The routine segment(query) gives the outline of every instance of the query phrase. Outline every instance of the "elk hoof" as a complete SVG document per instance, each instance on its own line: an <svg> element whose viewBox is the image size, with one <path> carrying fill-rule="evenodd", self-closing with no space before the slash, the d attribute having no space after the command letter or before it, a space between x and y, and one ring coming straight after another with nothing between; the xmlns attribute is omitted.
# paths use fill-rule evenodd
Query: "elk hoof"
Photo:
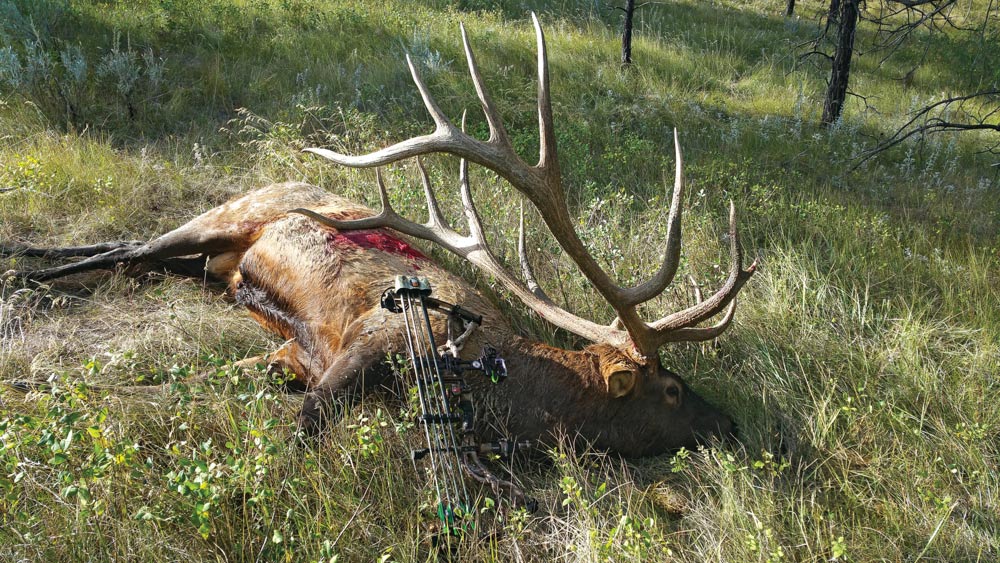
<svg viewBox="0 0 1000 563"><path fill-rule="evenodd" d="M322 426L317 412L315 416L312 416L303 412L298 417L296 428L296 437L300 442L305 443L310 441L316 437L322 430Z"/></svg>
<svg viewBox="0 0 1000 563"><path fill-rule="evenodd" d="M539 504L537 499L533 497L529 497L525 496L523 503L523 507L529 514L533 514L537 512L539 508Z"/></svg>
<svg viewBox="0 0 1000 563"><path fill-rule="evenodd" d="M296 437L303 445L314 441L321 433L324 428L326 421L326 413L318 401L312 400L307 396L297 420Z"/></svg>

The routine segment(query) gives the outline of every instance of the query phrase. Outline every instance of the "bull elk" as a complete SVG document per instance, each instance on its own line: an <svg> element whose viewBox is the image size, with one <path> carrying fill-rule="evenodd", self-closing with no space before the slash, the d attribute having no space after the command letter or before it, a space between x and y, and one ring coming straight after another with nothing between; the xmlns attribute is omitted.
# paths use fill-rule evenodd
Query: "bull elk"
<svg viewBox="0 0 1000 563"><path fill-rule="evenodd" d="M21 248L21 255L84 259L44 269L11 273L20 279L41 281L95 269L161 267L176 272L219 279L259 323L287 341L268 357L271 369L293 371L306 394L297 424L305 433L315 433L336 416L345 402L392 376L384 359L403 348L399 317L379 308L379 297L398 274L419 275L433 280L437 297L483 315L482 325L468 337L462 357L489 345L501 351L511 376L502 386L473 381L480 415L492 424L481 433L547 441L560 428L596 446L630 456L646 456L694 444L703 437L728 435L735 429L732 420L693 392L678 375L661 366L658 351L665 343L714 339L728 327L734 315L737 294L754 272L756 263L743 270L734 206L730 203L731 262L727 279L717 292L689 307L650 322L641 318L637 307L662 293L677 274L680 251L683 182L681 156L675 133L676 174L662 263L651 279L633 287L618 286L586 250L567 207L556 150L545 43L541 27L533 15L537 41L540 154L538 164L531 167L518 156L479 73L464 27L460 29L469 70L490 131L488 141L477 140L448 120L436 104L408 56L407 63L436 130L361 156L349 156L316 147L307 151L348 167L375 167L382 207L378 213L314 186L296 182L271 185L232 200L147 243L119 242L58 249ZM523 278L507 270L489 247L468 183L468 161L496 172L529 200L567 255L618 316L606 325L582 318L556 305L535 280L525 250L522 213L519 251ZM377 167L435 152L460 156L460 193L469 234L460 234L444 219L423 166L417 158L430 217L424 225L404 219L391 206ZM439 245L491 276L544 320L593 343L582 350L564 350L519 336L491 302L458 277L440 268L413 244L413 238ZM445 339L447 321L437 320L432 328L439 342ZM721 313L723 318L713 326L696 326Z"/></svg>

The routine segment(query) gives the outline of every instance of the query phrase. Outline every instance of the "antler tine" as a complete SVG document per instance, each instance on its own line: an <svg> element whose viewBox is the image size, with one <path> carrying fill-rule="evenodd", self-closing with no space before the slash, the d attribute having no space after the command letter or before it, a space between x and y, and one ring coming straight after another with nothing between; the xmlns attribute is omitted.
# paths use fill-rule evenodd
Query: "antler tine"
<svg viewBox="0 0 1000 563"><path fill-rule="evenodd" d="M730 302L726 310L724 317L716 325L709 327L690 327L678 329L676 331L669 333L669 338L665 339L663 343L670 342L693 341L704 341L714 339L723 333L728 327L734 317L737 303L735 296Z"/></svg>
<svg viewBox="0 0 1000 563"><path fill-rule="evenodd" d="M710 340L718 336L727 329L734 316L736 308L737 299L734 298L730 303L723 318L715 325L711 327L696 327L680 329L671 334L677 341L701 341ZM701 288L697 281L692 275L688 275L687 279L694 293L695 303L700 304L703 300Z"/></svg>
<svg viewBox="0 0 1000 563"><path fill-rule="evenodd" d="M535 279L526 248L526 238L523 201L520 206L519 221L519 232L518 247L519 259L525 281L529 290L535 294L548 299Z"/></svg>
<svg viewBox="0 0 1000 563"><path fill-rule="evenodd" d="M416 157L416 162L421 178L427 204L429 217L428 222L428 226L433 229L436 227L445 228L449 228L448 224L441 211L434 192L431 186L428 174L419 157Z"/></svg>
<svg viewBox="0 0 1000 563"><path fill-rule="evenodd" d="M547 177L555 181L560 178L560 174L556 148L556 139L554 130L549 81L547 54L544 34L536 14L532 11L532 18L536 34L538 74L538 105L540 154L537 167L545 171Z"/></svg>
<svg viewBox="0 0 1000 563"><path fill-rule="evenodd" d="M702 303L703 299L702 294L700 286L697 281L692 275L688 275L687 279L693 290L696 304Z"/></svg>
<svg viewBox="0 0 1000 563"><path fill-rule="evenodd" d="M423 100L425 107L437 126L434 133L412 138L366 155L351 156L320 148L305 148L304 152L310 152L344 166L364 168L379 166L422 154L448 149L446 147L463 141L462 136L471 139L457 131L441 110L431 95L408 53L405 58L413 80Z"/></svg>
<svg viewBox="0 0 1000 563"><path fill-rule="evenodd" d="M470 235L484 247L488 247L485 237L480 217L476 208L472 197L468 174L468 162L465 158L461 158L459 166L460 193L463 208ZM464 133L466 122L466 112L463 112L461 124L462 130Z"/></svg>
<svg viewBox="0 0 1000 563"><path fill-rule="evenodd" d="M490 129L490 141L502 145L510 145L509 138L500 116L486 88L478 69L464 24L459 24L468 66L472 80ZM463 112L463 123L462 130L465 131L464 122L465 116Z"/></svg>
<svg viewBox="0 0 1000 563"><path fill-rule="evenodd" d="M431 218L427 224L419 224L411 221L398 214L390 205L384 183L377 168L376 176L383 208L377 215L360 219L348 220L339 220L330 218L310 210L301 208L288 211L304 215L324 225L340 230L349 230L390 228L413 237L433 242L464 258L469 254L472 241L460 235L449 227L439 210L426 171L418 161L418 167L421 173L429 208L434 208L429 213Z"/></svg>
<svg viewBox="0 0 1000 563"><path fill-rule="evenodd" d="M736 222L735 204L730 200L730 246L731 260L729 276L721 288L713 296L686 309L667 316L649 325L655 334L654 341L660 344L673 341L690 340L689 336L708 329L695 329L691 327L715 315L728 305L735 307L732 303L740 289L756 270L757 260L753 262L747 270L742 270L742 250L740 246ZM724 320L711 329L721 331L728 325L728 321Z"/></svg>
<svg viewBox="0 0 1000 563"><path fill-rule="evenodd" d="M435 122L436 126L439 131L455 128L440 109L419 74L409 55L405 54L405 59L414 82L417 87L426 108Z"/></svg>
<svg viewBox="0 0 1000 563"><path fill-rule="evenodd" d="M426 153L440 151L455 152L454 145L474 140L457 130L440 109L420 75L410 56L406 54L405 59L413 80L423 100L425 107L436 124L435 132L431 134L412 138L366 155L351 156L320 148L304 148L304 152L310 152L344 166L365 168L378 166Z"/></svg>
<svg viewBox="0 0 1000 563"><path fill-rule="evenodd" d="M380 169L376 168L375 172L376 174L376 181L379 191L380 202L382 208L380 213L388 213L395 214L395 212L391 205L386 187Z"/></svg>
<svg viewBox="0 0 1000 563"><path fill-rule="evenodd" d="M495 171L534 201L551 200L554 192L561 198L561 189L555 190L550 186L551 180L523 162L516 154L478 72L471 54L471 49L467 49L467 57L470 61L470 71L491 128L491 138L489 142L479 141L455 127L435 102L409 55L405 57L412 77L420 93L425 106L437 126L433 133L412 138L364 155L348 155L327 149L310 147L303 150L317 155L344 166L359 168L377 167L426 153L441 152L453 154L480 164ZM554 134L549 134L552 139L554 144Z"/></svg>
<svg viewBox="0 0 1000 563"><path fill-rule="evenodd" d="M647 301L660 294L673 280L676 274L680 260L682 201L685 185L683 174L683 165L681 149L678 137L678 131L674 127L675 169L675 180L667 224L667 236L664 248L664 260L656 274L650 279L643 283L634 287L622 290L622 301L627 305L635 305Z"/></svg>
<svg viewBox="0 0 1000 563"><path fill-rule="evenodd" d="M379 191L379 195L381 204L381 209L377 215L356 220L350 221L353 229L363 229L378 228L402 219L391 206L386 188L380 170L376 168L376 180ZM295 213L304 215L314 220L327 225L334 226L329 218L311 210L303 208L290 209L288 213Z"/></svg>

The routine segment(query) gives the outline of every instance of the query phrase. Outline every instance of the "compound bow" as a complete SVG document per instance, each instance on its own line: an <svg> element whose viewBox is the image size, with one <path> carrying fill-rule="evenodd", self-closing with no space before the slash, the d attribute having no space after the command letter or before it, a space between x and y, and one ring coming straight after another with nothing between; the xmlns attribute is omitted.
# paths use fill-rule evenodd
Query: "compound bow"
<svg viewBox="0 0 1000 563"><path fill-rule="evenodd" d="M498 351L489 346L484 347L479 358L467 361L460 359L459 352L466 339L482 322L482 317L457 305L444 302L430 296L432 290L427 278L401 275L396 278L395 287L385 290L381 300L381 306L391 312L403 315L409 366L413 373L421 412L418 420L423 429L426 447L411 451L412 462L429 459L431 476L437 499L437 513L449 535L456 535L463 528L458 524L471 514L472 506L462 471L480 483L489 484L499 496L505 488L515 504L534 512L538 505L510 481L497 476L485 466L479 456L483 454L509 458L520 448L531 447L532 443L509 440L478 443L475 428L475 411L469 386L462 377L468 372L479 372L496 384L507 378L506 364ZM448 315L448 341L439 352L431 326L430 311ZM455 337L453 331L458 326L463 332Z"/></svg>

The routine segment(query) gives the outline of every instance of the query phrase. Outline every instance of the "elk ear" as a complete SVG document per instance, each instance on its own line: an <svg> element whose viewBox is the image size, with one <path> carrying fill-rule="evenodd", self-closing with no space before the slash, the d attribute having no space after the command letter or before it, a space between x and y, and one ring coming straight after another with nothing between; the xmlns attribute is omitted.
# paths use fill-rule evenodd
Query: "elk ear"
<svg viewBox="0 0 1000 563"><path fill-rule="evenodd" d="M610 395L615 398L620 398L630 393L635 386L636 378L636 373L633 371L615 371L606 378L607 388Z"/></svg>
<svg viewBox="0 0 1000 563"><path fill-rule="evenodd" d="M636 384L638 371L637 366L618 349L608 346L594 346L596 352L598 351L600 372L606 383L608 393L615 398L623 397L633 391Z"/></svg>

